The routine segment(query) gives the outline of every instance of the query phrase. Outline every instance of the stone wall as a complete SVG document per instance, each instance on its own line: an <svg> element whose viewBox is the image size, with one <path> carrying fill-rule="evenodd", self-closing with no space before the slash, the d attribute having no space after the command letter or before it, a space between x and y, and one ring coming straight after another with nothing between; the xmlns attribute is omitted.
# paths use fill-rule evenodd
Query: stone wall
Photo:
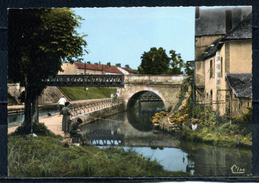
<svg viewBox="0 0 259 183"><path fill-rule="evenodd" d="M152 92L159 96L163 102L165 106L166 110L170 110L175 107L179 100L179 97L181 86L183 82L188 76L186 75L163 76L155 75L145 75L131 76L127 75L129 76L125 76L124 80L125 84L124 83L124 88L117 88L117 90L120 94L120 95L124 100L125 104L124 108L129 110L130 106L128 105L135 105L132 103L138 99L140 95L145 93L146 92Z"/></svg>
<svg viewBox="0 0 259 183"><path fill-rule="evenodd" d="M42 94L43 95L39 96L38 101L39 105L45 104L48 103L48 104L51 103L57 103L59 99L63 96L65 95L57 88L59 87L53 86L48 86L48 87L44 89ZM67 101L70 101L66 96L65 97Z"/></svg>
<svg viewBox="0 0 259 183"><path fill-rule="evenodd" d="M47 86L43 91L41 96L39 96L38 100L38 104L40 105L52 103L57 103L61 96L64 96L64 94L55 86ZM21 103L19 99L19 96L25 91L25 87L20 87L19 83L8 83L8 106L13 105L20 105ZM70 99L65 96L65 97L67 101L70 101Z"/></svg>
<svg viewBox="0 0 259 183"><path fill-rule="evenodd" d="M143 94L145 92L152 92L159 96L162 100L165 106L166 110L170 110L170 109L174 108L177 103L179 99L180 90L181 88L181 84L158 84L142 85L130 84L126 84L124 89L120 89L120 96L124 98L125 104L125 109L127 109L128 102L131 100L137 100L139 94Z"/></svg>
<svg viewBox="0 0 259 183"><path fill-rule="evenodd" d="M124 104L122 103L120 104L109 107L101 109L97 111L91 112L88 114L84 115L84 116L73 119L73 121L75 121L79 119L80 118L83 122L83 124L92 122L102 118L106 118L107 117L124 111L124 107L123 109Z"/></svg>
<svg viewBox="0 0 259 183"><path fill-rule="evenodd" d="M18 99L20 95L25 89L25 87L20 87L20 84L18 83L8 83L8 97L7 102L8 100L8 105L16 105L20 104L20 103L19 99Z"/></svg>

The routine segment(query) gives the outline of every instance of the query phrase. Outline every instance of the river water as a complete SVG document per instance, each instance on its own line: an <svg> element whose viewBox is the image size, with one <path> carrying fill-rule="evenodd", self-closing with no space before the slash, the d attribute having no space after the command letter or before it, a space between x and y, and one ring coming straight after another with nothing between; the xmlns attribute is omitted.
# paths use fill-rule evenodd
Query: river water
<svg viewBox="0 0 259 183"><path fill-rule="evenodd" d="M25 117L23 112L21 113L12 113L8 114L7 120L8 124L11 124L19 122L23 122ZM49 114L47 113L52 114L59 112L59 109L57 108L53 108L51 109L45 109L39 110L39 117L48 115Z"/></svg>
<svg viewBox="0 0 259 183"><path fill-rule="evenodd" d="M95 145L101 148L114 147L120 146L126 150L131 149L144 157L149 158L158 162L163 166L165 170L172 171L181 171L190 173L197 176L242 176L251 174L251 159L252 155L251 150L236 148L225 148L180 140L180 138L174 135L162 132L164 130L156 131L153 129L153 125L150 118L158 111L164 110L164 106L162 102L147 102L141 104L141 107L130 111L123 112L95 122L84 125L81 129L84 137L90 144Z"/></svg>

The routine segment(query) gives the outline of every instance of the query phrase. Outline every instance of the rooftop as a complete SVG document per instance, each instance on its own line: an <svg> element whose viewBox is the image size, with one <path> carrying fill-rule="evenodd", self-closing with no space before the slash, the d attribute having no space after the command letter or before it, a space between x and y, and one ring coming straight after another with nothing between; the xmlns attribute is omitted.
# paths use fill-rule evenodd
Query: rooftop
<svg viewBox="0 0 259 183"><path fill-rule="evenodd" d="M247 16L235 27L227 34L221 38L217 40L214 44L214 46L210 49L208 51L202 58L204 60L213 56L214 56L218 49L220 49L224 41L236 40L251 39L252 39L252 12Z"/></svg>
<svg viewBox="0 0 259 183"><path fill-rule="evenodd" d="M241 98L250 98L252 95L252 73L236 73L234 74L226 74L226 77L227 81L235 96Z"/></svg>
<svg viewBox="0 0 259 183"><path fill-rule="evenodd" d="M195 36L212 35L222 34L223 35L227 34L226 29L226 22L227 18L233 18L231 19L232 25L230 26L235 27L238 23L252 11L252 7L250 6L245 6L241 7L230 7L216 8L204 9L196 7L195 31ZM231 16L229 17L226 16L226 11L227 11L230 10L231 12Z"/></svg>

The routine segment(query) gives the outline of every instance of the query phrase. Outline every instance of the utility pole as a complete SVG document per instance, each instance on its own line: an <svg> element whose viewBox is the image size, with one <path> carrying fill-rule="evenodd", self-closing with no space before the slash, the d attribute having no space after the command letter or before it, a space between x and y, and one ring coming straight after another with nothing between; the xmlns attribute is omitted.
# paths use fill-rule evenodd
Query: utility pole
<svg viewBox="0 0 259 183"><path fill-rule="evenodd" d="M193 79L192 77L193 84L192 89L193 87L192 91L193 89L192 94L192 117L194 117L194 109L196 101L196 77L195 79L196 75L195 61L187 61L187 65L191 67L194 71L193 74Z"/></svg>
<svg viewBox="0 0 259 183"><path fill-rule="evenodd" d="M84 63L84 73L86 76L86 60Z"/></svg>

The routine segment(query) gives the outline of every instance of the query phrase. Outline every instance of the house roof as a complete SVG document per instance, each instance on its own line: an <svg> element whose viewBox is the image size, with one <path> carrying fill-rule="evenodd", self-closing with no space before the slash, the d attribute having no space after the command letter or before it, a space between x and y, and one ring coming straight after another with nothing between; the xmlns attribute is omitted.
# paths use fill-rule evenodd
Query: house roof
<svg viewBox="0 0 259 183"><path fill-rule="evenodd" d="M123 73L119 70L118 69L116 66L110 66L110 67L106 65L101 65L102 69L106 72L104 73L111 73L123 75Z"/></svg>
<svg viewBox="0 0 259 183"><path fill-rule="evenodd" d="M204 60L211 57L215 55L218 49L220 49L224 41L235 40L251 39L252 37L252 12L249 14L235 27L227 34L221 38L217 40L214 44L214 46L210 49L208 51L202 58L202 60Z"/></svg>
<svg viewBox="0 0 259 183"><path fill-rule="evenodd" d="M86 69L90 70L103 71L106 73L122 74L123 74L122 72L118 70L116 66L110 66L110 67L106 65L89 64L80 63L74 63L77 68L80 69Z"/></svg>
<svg viewBox="0 0 259 183"><path fill-rule="evenodd" d="M136 74L138 73L129 68L122 67L120 68L126 71L131 74Z"/></svg>
<svg viewBox="0 0 259 183"><path fill-rule="evenodd" d="M95 70L102 71L102 69L99 65L95 64L90 64L78 63L74 63L77 68L80 69L85 69L85 68L89 70Z"/></svg>
<svg viewBox="0 0 259 183"><path fill-rule="evenodd" d="M240 39L248 39L252 38L252 12L247 16L235 27L225 36L223 37L223 41L227 40Z"/></svg>
<svg viewBox="0 0 259 183"><path fill-rule="evenodd" d="M198 15L195 20L195 36L212 35L218 35L223 34L223 35L227 34L226 29L226 12L227 10L231 10L232 22L232 27L235 27L240 22L242 18L247 16L252 10L252 6L246 6L242 7L234 7L216 8L204 9L200 8L196 9L196 14L199 14Z"/></svg>
<svg viewBox="0 0 259 183"><path fill-rule="evenodd" d="M241 98L250 98L252 95L252 73L236 73L234 74L226 74L226 77L227 81L235 96Z"/></svg>

